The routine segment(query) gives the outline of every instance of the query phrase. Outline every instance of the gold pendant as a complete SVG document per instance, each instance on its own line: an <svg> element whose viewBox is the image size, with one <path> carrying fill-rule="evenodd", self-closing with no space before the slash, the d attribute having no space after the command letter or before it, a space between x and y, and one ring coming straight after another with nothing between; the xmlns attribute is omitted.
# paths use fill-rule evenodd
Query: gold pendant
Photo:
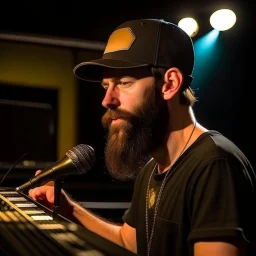
<svg viewBox="0 0 256 256"><path fill-rule="evenodd" d="M154 206L156 198L156 190L155 192L154 188L151 188L149 192L149 203L148 207L151 208Z"/></svg>

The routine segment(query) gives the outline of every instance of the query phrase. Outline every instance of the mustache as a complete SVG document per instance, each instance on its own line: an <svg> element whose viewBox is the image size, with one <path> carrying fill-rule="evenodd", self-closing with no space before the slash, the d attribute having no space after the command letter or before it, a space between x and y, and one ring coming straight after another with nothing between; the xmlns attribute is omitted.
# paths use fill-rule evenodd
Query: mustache
<svg viewBox="0 0 256 256"><path fill-rule="evenodd" d="M102 123L104 127L109 127L113 119L123 119L131 121L137 119L137 116L127 111L118 109L113 110L109 109L108 109L102 118Z"/></svg>

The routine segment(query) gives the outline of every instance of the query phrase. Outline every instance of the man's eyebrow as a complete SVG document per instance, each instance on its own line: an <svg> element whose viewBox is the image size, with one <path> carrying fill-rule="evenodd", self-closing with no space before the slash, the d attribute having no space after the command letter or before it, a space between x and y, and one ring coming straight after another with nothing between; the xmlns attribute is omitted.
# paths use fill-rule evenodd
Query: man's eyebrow
<svg viewBox="0 0 256 256"><path fill-rule="evenodd" d="M104 81L104 79L102 80L101 85L103 86L104 85L105 86L109 84L109 82L111 82L115 83L119 82L122 77L117 77L113 78L109 78L108 79L107 78L108 82Z"/></svg>

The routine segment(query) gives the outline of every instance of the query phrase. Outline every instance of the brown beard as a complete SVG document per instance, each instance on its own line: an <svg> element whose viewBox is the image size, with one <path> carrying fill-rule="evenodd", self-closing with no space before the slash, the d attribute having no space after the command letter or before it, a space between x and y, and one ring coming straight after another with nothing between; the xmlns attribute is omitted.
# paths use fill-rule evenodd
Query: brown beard
<svg viewBox="0 0 256 256"><path fill-rule="evenodd" d="M140 106L134 109L133 113L118 109L108 109L102 119L102 123L104 127L109 129L106 148L105 149L105 160L109 173L115 178L119 180L125 181L134 179L150 157L150 152L156 148L162 142L168 120L168 113L166 103L160 96L154 86L150 90ZM110 125L114 118L123 119L119 123Z"/></svg>

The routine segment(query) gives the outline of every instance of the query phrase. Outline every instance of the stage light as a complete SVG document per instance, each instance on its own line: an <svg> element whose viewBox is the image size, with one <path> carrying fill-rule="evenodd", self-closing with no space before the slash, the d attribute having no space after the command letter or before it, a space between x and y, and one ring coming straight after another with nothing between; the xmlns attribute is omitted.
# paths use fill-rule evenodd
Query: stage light
<svg viewBox="0 0 256 256"><path fill-rule="evenodd" d="M202 88L210 82L208 80L215 71L214 70L218 68L219 63L221 63L223 55L224 55L223 50L222 42L223 41L219 40L220 31L213 29L212 30L198 38L194 40L195 58L195 67L193 71L193 78L194 76L192 87L195 85L198 89Z"/></svg>
<svg viewBox="0 0 256 256"><path fill-rule="evenodd" d="M231 10L227 9L220 9L222 10L215 11L210 17L210 23L213 28L219 31L224 31L229 29L234 26L234 25L236 22L236 17L235 13Z"/></svg>
<svg viewBox="0 0 256 256"><path fill-rule="evenodd" d="M179 21L178 26L182 29L191 37L195 37L197 34L199 30L199 28L198 24L195 19L194 19L190 17L186 17L188 18L184 18Z"/></svg>

